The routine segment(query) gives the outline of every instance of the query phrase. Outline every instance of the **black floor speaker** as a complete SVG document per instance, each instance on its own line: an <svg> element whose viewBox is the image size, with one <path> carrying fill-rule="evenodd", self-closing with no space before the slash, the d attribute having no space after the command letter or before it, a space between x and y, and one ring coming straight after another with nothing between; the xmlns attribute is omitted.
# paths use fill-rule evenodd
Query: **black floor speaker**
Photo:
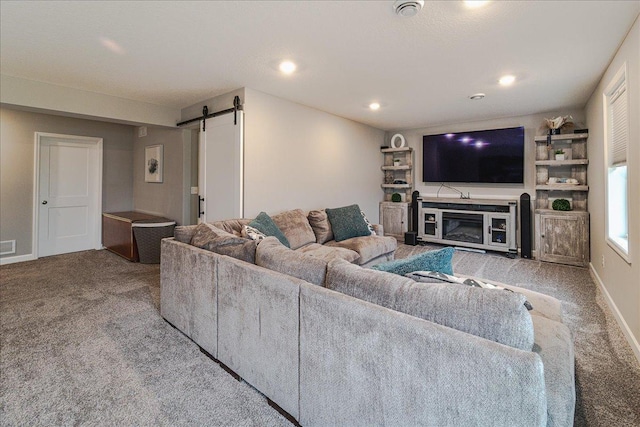
<svg viewBox="0 0 640 427"><path fill-rule="evenodd" d="M417 233L415 232L405 232L404 237L404 243L408 245L416 246L417 244Z"/></svg>
<svg viewBox="0 0 640 427"><path fill-rule="evenodd" d="M530 195L527 193L523 193L520 197L520 204L521 246L521 258L532 259L532 231L531 208L531 204Z"/></svg>

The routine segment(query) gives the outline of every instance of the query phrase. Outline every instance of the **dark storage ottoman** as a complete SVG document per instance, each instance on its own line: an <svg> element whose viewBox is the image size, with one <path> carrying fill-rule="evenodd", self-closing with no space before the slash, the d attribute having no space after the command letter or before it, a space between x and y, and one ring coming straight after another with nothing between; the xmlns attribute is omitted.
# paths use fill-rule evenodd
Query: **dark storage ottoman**
<svg viewBox="0 0 640 427"><path fill-rule="evenodd" d="M161 244L161 239L174 236L175 221L164 218L153 219L141 220L132 223L132 228L138 251L139 259L139 263L156 264L160 264Z"/></svg>

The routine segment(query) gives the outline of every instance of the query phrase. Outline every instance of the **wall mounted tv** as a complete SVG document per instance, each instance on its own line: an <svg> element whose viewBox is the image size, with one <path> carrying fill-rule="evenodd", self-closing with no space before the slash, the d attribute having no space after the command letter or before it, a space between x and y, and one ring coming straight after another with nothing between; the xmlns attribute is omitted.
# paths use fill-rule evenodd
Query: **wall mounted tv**
<svg viewBox="0 0 640 427"><path fill-rule="evenodd" d="M524 127L509 128L466 132L451 133L423 136L423 183L495 183L520 184L524 183Z"/></svg>

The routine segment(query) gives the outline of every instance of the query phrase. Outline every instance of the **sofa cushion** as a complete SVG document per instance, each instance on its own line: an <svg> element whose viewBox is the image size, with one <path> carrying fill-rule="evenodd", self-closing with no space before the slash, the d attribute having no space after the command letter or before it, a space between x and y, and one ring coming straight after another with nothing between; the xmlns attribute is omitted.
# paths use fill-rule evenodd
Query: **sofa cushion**
<svg viewBox="0 0 640 427"><path fill-rule="evenodd" d="M451 275L453 275L452 263L451 262L455 249L451 247L447 247L442 249L423 252L407 258L395 260L375 265L371 267L372 269L384 271L400 275L404 275L416 271L435 271Z"/></svg>
<svg viewBox="0 0 640 427"><path fill-rule="evenodd" d="M327 208L326 212L334 235L334 239L338 242L356 237L372 235L363 217L358 205L356 204L347 206L333 209Z"/></svg>
<svg viewBox="0 0 640 427"><path fill-rule="evenodd" d="M255 228L259 230L263 233L268 236L273 236L277 238L281 243L287 247L290 247L290 244L288 240L276 224L275 224L270 216L264 212L260 212L258 216L247 225Z"/></svg>
<svg viewBox="0 0 640 427"><path fill-rule="evenodd" d="M216 227L209 223L201 223L196 228L190 244L194 246L220 254L230 256L237 259L251 263L255 263L255 257L257 242L252 240L241 238Z"/></svg>
<svg viewBox="0 0 640 427"><path fill-rule="evenodd" d="M494 290L461 286L454 284L423 284L395 274L364 268L336 259L329 262L325 284L327 288L401 312L523 350L531 351L534 339L532 319L524 305L525 297L517 293L505 292L498 292Z"/></svg>
<svg viewBox="0 0 640 427"><path fill-rule="evenodd" d="M368 235L366 236L358 237L345 240L339 242L334 240L327 242L326 245L333 247L340 247L352 250L358 253L360 257L357 261L357 265L363 265L376 258L382 255L394 253L397 247L397 241L395 238L388 236L376 236Z"/></svg>
<svg viewBox="0 0 640 427"><path fill-rule="evenodd" d="M316 243L312 243L296 250L296 252L302 253L322 259L328 262L332 259L339 258L352 263L360 259L358 253L349 249L338 247L330 247Z"/></svg>
<svg viewBox="0 0 640 427"><path fill-rule="evenodd" d="M212 222L214 226L237 236L241 236L243 226L248 224L252 219L247 219L241 218L243 219L230 219Z"/></svg>
<svg viewBox="0 0 640 427"><path fill-rule="evenodd" d="M327 261L321 258L293 250L285 246L276 238L272 236L260 241L256 251L256 265L301 279L317 285L324 286L327 267Z"/></svg>
<svg viewBox="0 0 640 427"><path fill-rule="evenodd" d="M273 221L282 232L289 242L291 249L297 249L308 244L316 242L316 237L313 230L310 225L306 215L301 209L296 209L283 212L272 217Z"/></svg>
<svg viewBox="0 0 640 427"><path fill-rule="evenodd" d="M325 243L334 239L333 232L326 212L323 208L323 210L313 210L309 212L307 217L310 225L311 226L316 237L316 242L320 244L325 244Z"/></svg>

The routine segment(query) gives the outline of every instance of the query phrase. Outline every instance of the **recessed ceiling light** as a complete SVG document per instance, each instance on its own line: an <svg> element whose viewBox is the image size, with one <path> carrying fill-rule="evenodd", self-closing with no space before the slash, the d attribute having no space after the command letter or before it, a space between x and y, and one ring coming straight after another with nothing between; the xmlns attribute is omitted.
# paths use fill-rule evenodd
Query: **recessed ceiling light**
<svg viewBox="0 0 640 427"><path fill-rule="evenodd" d="M485 0L465 0L464 2L467 7L470 8L478 8L483 6L487 4L489 2Z"/></svg>
<svg viewBox="0 0 640 427"><path fill-rule="evenodd" d="M499 84L503 86L508 86L514 83L516 78L512 75L504 75L506 76L502 76L499 80Z"/></svg>
<svg viewBox="0 0 640 427"><path fill-rule="evenodd" d="M470 96L469 95L469 99L474 100L480 100L484 98L485 96L485 94L483 93L477 93Z"/></svg>
<svg viewBox="0 0 640 427"><path fill-rule="evenodd" d="M296 64L291 61L286 60L288 61L282 61L279 65L279 70L285 74L292 74L297 68Z"/></svg>
<svg viewBox="0 0 640 427"><path fill-rule="evenodd" d="M372 102L374 103L369 104L369 108L372 110L378 110L380 108L380 104L376 102Z"/></svg>

